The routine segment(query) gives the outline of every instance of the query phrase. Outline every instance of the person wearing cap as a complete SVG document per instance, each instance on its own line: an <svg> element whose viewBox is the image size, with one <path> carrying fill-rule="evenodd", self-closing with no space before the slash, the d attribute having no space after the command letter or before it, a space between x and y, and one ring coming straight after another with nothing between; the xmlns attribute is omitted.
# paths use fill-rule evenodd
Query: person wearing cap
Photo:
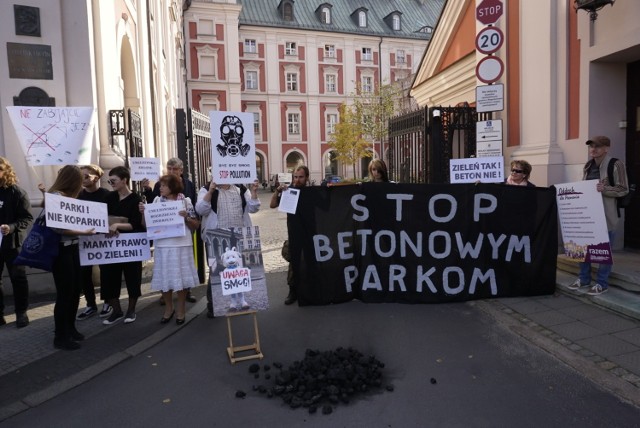
<svg viewBox="0 0 640 428"><path fill-rule="evenodd" d="M585 142L588 147L590 160L585 165L583 171L583 180L597 180L596 189L602 196L609 238L609 242L613 243L617 224L619 220L616 207L616 198L627 195L629 189L625 166L620 160L616 160L613 169L614 186L610 185L608 177L608 165L611 158L608 154L611 142L607 136L596 136ZM577 290L582 287L591 286L587 294L592 295L598 295L608 291L608 278L612 269L612 264L599 264L595 285L591 285L591 263L581 262L579 276L574 283L569 286L570 289Z"/></svg>

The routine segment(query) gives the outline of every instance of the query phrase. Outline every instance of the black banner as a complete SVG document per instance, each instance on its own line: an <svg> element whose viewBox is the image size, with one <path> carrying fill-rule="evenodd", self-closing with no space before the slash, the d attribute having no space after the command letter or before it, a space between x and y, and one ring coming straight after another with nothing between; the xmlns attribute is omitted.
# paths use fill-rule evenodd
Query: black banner
<svg viewBox="0 0 640 428"><path fill-rule="evenodd" d="M344 302L355 298L368 302L438 303L498 297L544 295L554 293L558 247L556 194L554 188L529 188L496 184L425 185L421 184L366 183L361 185L304 188L301 192L296 214L288 215L289 243L300 305L317 305Z"/></svg>

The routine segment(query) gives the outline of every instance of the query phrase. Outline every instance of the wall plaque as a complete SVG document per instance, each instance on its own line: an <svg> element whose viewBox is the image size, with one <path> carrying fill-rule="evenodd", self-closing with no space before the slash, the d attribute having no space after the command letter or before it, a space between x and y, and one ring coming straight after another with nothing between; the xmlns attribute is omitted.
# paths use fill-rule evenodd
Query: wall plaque
<svg viewBox="0 0 640 428"><path fill-rule="evenodd" d="M26 44L7 42L7 54L9 69L9 78L32 79L38 79L53 80L51 45L46 45Z"/></svg>
<svg viewBox="0 0 640 428"><path fill-rule="evenodd" d="M38 7L34 7L21 5L14 5L15 34L28 36L39 37L41 36L41 31L39 9Z"/></svg>

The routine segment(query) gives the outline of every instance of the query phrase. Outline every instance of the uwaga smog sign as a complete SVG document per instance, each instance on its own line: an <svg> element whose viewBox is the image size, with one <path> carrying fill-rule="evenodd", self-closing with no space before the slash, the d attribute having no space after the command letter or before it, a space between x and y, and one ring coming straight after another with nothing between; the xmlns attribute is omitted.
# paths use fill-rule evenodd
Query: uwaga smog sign
<svg viewBox="0 0 640 428"><path fill-rule="evenodd" d="M255 143L253 128L253 114L247 113L216 111L210 111L212 150L212 180L219 184L245 184L253 182L256 178L256 166Z"/></svg>

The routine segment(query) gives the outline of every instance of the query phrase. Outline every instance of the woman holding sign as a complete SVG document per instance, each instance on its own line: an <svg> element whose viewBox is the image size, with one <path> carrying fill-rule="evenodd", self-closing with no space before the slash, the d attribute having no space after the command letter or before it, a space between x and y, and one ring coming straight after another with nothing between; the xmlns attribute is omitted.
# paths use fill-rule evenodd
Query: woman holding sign
<svg viewBox="0 0 640 428"><path fill-rule="evenodd" d="M52 272L56 290L56 300L54 309L55 334L53 347L65 350L74 350L80 348L78 341L84 340L84 336L77 331L75 324L82 286L79 257L78 236L83 235L91 235L95 233L94 229L83 231L55 229L62 235L59 247L59 253L54 262ZM50 193L72 198L76 198L82 189L83 176L80 168L74 165L67 165L60 170L54 183L48 191Z"/></svg>
<svg viewBox="0 0 640 428"><path fill-rule="evenodd" d="M167 324L175 314L177 325L185 323L185 302L188 289L199 285L199 280L195 265L193 254L193 243L189 232L183 236L154 239L154 265L151 289L161 291L165 303L165 311L160 323ZM172 201L183 201L185 208L178 213L184 219L185 225L191 232L199 228L199 221L190 198L186 197L182 194L183 186L181 179L173 175L165 175L160 178L160 195L154 199L153 203ZM174 311L172 295L175 290L177 294L177 309ZM144 213L145 205L140 202L139 207L140 212Z"/></svg>
<svg viewBox="0 0 640 428"><path fill-rule="evenodd" d="M101 296L113 309L111 315L103 321L103 325L110 325L119 321L124 317L124 324L132 323L137 319L135 310L137 301L141 294L142 261L130 261L121 263L103 264L100 269L101 287ZM119 166L110 170L108 182L114 190L108 194L106 200L109 218L109 237L117 236L121 233L133 233L145 231L139 206L143 199L137 194L132 192L129 187L130 173L126 167ZM124 273L129 298L127 312L124 316L120 303L121 278Z"/></svg>

